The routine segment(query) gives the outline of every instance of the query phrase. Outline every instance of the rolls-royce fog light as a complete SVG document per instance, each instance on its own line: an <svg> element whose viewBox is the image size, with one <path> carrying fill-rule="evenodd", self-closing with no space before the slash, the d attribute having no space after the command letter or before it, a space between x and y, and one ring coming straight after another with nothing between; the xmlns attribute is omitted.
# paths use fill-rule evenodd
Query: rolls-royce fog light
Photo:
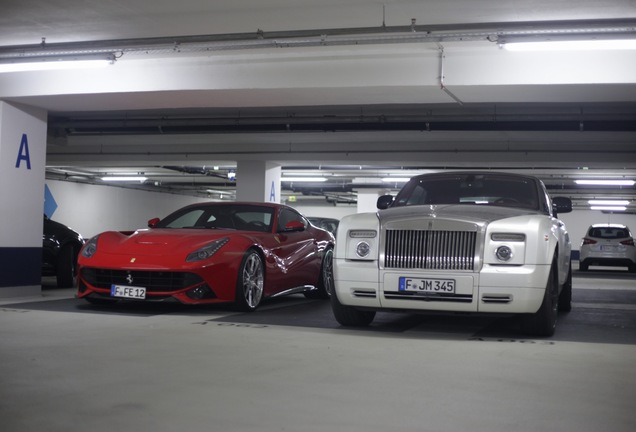
<svg viewBox="0 0 636 432"><path fill-rule="evenodd" d="M513 253L510 247L506 246L499 246L496 250L495 254L498 260L505 262L509 261L513 257Z"/></svg>
<svg viewBox="0 0 636 432"><path fill-rule="evenodd" d="M368 256L370 252L370 245L366 242L362 242L358 243L356 249L356 253L359 257L364 258Z"/></svg>

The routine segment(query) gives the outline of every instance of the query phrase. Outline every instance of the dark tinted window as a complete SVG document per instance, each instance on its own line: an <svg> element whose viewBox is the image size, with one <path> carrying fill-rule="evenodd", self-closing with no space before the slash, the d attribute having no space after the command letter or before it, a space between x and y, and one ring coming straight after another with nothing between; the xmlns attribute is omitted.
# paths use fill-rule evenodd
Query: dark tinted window
<svg viewBox="0 0 636 432"><path fill-rule="evenodd" d="M526 208L535 210L539 209L539 202L536 183L532 178L483 174L446 174L442 175L434 175L415 178L405 185L396 198L394 206L453 204L472 204L505 206Z"/></svg>
<svg viewBox="0 0 636 432"><path fill-rule="evenodd" d="M214 205L206 205L186 207L175 212L160 221L156 226L158 228L186 228L233 229L251 231L270 232L272 227L273 215L273 208L249 205L222 204Z"/></svg>
<svg viewBox="0 0 636 432"><path fill-rule="evenodd" d="M590 228L588 235L592 237L607 239L618 239L623 238L630 237L630 232L626 229L620 228L604 227L600 228Z"/></svg>

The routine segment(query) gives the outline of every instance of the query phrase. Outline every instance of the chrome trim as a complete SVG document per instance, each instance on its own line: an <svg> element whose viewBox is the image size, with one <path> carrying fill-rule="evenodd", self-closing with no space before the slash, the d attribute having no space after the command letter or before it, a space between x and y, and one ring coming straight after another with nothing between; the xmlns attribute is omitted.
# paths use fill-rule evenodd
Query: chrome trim
<svg viewBox="0 0 636 432"><path fill-rule="evenodd" d="M288 289L272 295L270 298L274 298L291 294L302 293L312 291L314 291L318 289L317 287L310 285L303 285L305 286L300 286Z"/></svg>
<svg viewBox="0 0 636 432"><path fill-rule="evenodd" d="M355 297L373 298L377 298L377 294L375 290L365 290L357 289L352 291L352 295Z"/></svg>
<svg viewBox="0 0 636 432"><path fill-rule="evenodd" d="M411 293L389 292L384 291L384 296L386 299L395 300L395 299L412 300L430 302L442 302L471 303L474 297L470 294L460 295L462 294L427 294Z"/></svg>
<svg viewBox="0 0 636 432"><path fill-rule="evenodd" d="M384 268L399 269L417 269L474 271L476 269L477 231L431 230L402 229L386 229L384 233Z"/></svg>
<svg viewBox="0 0 636 432"><path fill-rule="evenodd" d="M513 299L512 295L498 295L486 294L482 296L481 301L485 303L511 303Z"/></svg>

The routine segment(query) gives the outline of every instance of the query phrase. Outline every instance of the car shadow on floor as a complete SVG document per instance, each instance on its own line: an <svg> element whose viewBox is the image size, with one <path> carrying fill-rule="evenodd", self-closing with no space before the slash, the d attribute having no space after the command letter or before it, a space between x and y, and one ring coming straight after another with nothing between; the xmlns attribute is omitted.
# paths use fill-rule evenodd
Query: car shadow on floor
<svg viewBox="0 0 636 432"><path fill-rule="evenodd" d="M69 293L65 292L66 298L6 304L1 308L14 309L146 317L165 315L175 315L195 318L198 323L240 324L266 326L280 326L322 329L338 329L349 332L384 334L399 333L422 338L467 339L507 341L537 339L525 334L520 330L518 317L513 316L482 316L462 314L404 313L378 312L369 327L343 327L335 320L328 301L306 299L302 294L265 300L257 311L249 313L238 312L230 305L184 305L179 303L123 301L110 305L94 305L80 299L68 298ZM559 314L556 335L545 340L583 342L629 344L636 345L636 290L575 289L573 295L573 308L571 312ZM609 270L585 272L584 276L622 280L634 277L629 273L622 274ZM63 291L52 286L43 287L43 293L54 296Z"/></svg>

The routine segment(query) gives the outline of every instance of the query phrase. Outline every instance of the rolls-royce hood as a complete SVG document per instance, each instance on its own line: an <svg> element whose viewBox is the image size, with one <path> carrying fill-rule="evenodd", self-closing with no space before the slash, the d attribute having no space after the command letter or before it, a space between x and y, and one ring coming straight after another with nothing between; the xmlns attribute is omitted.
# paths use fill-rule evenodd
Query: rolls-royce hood
<svg viewBox="0 0 636 432"><path fill-rule="evenodd" d="M537 214L537 212L532 210L527 209L506 207L490 205L468 204L451 204L447 205L425 205L398 207L379 211L378 216L382 224L394 221L420 219L438 219L451 220L461 222L481 224L487 224L496 220L519 216Z"/></svg>

